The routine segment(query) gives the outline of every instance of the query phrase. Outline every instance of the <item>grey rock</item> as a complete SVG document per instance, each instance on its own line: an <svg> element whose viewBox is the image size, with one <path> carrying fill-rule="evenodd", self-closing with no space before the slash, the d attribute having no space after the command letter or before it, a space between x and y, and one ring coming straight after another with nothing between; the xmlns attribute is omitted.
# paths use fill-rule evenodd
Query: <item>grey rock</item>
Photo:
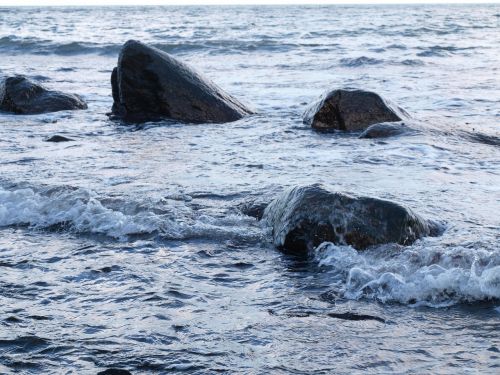
<svg viewBox="0 0 500 375"><path fill-rule="evenodd" d="M328 191L320 185L309 185L311 186L294 187L269 204L265 211L263 219L272 229L274 245L286 252L304 255L325 241L337 244L350 245L359 250L375 245L389 243L397 243L403 245L409 245L421 237L439 235L442 231L442 225L435 222L423 219L411 210L391 201L368 197L359 197L348 194Z"/></svg>
<svg viewBox="0 0 500 375"><path fill-rule="evenodd" d="M49 90L37 83L23 76L12 76L4 79L0 84L0 110L20 114L35 114L68 110L72 110L87 109L87 105L79 95L65 93L58 91Z"/></svg>
<svg viewBox="0 0 500 375"><path fill-rule="evenodd" d="M386 138L406 134L413 132L413 129L400 122L386 122L374 124L370 126L360 134L359 138L365 138L369 139L378 138Z"/></svg>
<svg viewBox="0 0 500 375"><path fill-rule="evenodd" d="M114 102L112 112L115 118L119 118L131 122L143 122L168 118L191 123L222 123L235 121L253 112L191 67L160 50L130 39L123 47L119 56L118 65L113 71L111 80Z"/></svg>
<svg viewBox="0 0 500 375"><path fill-rule="evenodd" d="M385 100L377 94L372 92L361 90L355 90L339 89L325 93L305 111L303 120L305 124L312 126L315 130L322 131L342 130L345 131L356 131L363 130L373 124L377 123L399 121L409 116L405 111Z"/></svg>

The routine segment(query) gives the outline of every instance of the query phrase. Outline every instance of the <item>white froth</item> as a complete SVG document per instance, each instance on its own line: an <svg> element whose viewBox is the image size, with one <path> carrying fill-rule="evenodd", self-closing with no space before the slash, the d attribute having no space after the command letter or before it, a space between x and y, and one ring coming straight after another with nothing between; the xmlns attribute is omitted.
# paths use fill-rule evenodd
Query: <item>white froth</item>
<svg viewBox="0 0 500 375"><path fill-rule="evenodd" d="M157 233L162 237L172 239L233 237L244 236L258 237L260 233L258 227L248 228L246 232L241 230L241 226L252 224L251 220L235 215L219 218L203 215L197 216L185 206L177 210L172 206L167 214L156 213L144 207L139 207L134 210L128 209L124 211L107 207L98 198L96 194L83 189L60 188L50 193L41 193L29 188L13 190L6 190L0 187L0 226L26 225L34 228L42 229L58 225L65 226L75 232L101 234L111 237L124 240L131 235Z"/></svg>
<svg viewBox="0 0 500 375"><path fill-rule="evenodd" d="M348 246L337 246L331 243L324 243L315 250L315 257L321 267L328 269L334 279L341 284L344 297L351 299L372 298L385 303L391 302L438 307L452 305L456 303L500 299L500 256L495 252L462 247L444 248L439 245L420 243L411 247L396 247L392 246L382 247L366 252L359 252Z"/></svg>

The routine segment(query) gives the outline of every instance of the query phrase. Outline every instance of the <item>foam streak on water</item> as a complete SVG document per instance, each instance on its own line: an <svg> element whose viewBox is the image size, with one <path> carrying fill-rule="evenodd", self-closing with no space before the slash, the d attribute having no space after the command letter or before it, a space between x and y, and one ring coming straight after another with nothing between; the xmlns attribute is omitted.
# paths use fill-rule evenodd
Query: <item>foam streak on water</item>
<svg viewBox="0 0 500 375"><path fill-rule="evenodd" d="M174 7L72 8L0 8L0 75L24 74L51 88L81 94L89 104L89 110L25 116L0 113L0 373L59 373L92 374L109 367L125 368L136 374L167 373L343 374L362 373L497 373L500 365L500 219L500 159L498 58L500 54L499 5L429 6ZM443 236L423 239L410 246L385 245L359 252L349 247L323 243L308 260L284 255L273 247L268 227L241 212L240 207L254 201L267 202L290 186L321 183L336 190L391 200L411 208L420 215L447 223ZM131 38L151 44L191 64L259 113L234 123L189 125L168 121L128 127L105 117L112 104L110 76L122 43ZM358 134L317 134L301 123L302 111L327 88L354 87L376 91L405 109L414 117L407 125L419 131L385 140L358 139ZM51 143L44 140L56 134L72 138L73 142Z"/></svg>

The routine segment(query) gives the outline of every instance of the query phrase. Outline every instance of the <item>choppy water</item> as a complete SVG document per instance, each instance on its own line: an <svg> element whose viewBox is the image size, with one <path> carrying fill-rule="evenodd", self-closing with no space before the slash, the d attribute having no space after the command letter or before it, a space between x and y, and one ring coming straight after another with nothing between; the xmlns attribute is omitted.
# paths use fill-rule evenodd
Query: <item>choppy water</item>
<svg viewBox="0 0 500 375"><path fill-rule="evenodd" d="M195 7L147 8L0 8L0 74L24 74L43 82L46 86L81 94L88 101L90 110L28 116L0 115L0 373L52 373L91 374L110 367L126 368L135 374L166 373L342 374L361 373L498 373L500 365L500 186L499 107L500 5L467 6ZM423 216L445 221L447 229L442 237L424 239L408 247L383 246L364 253L346 247L323 244L309 261L280 254L271 244L268 229L240 212L237 206L250 199L271 199L288 186L319 182L344 191L390 199L407 205ZM112 103L109 79L121 45L130 38L150 43L196 66L232 94L258 111L257 115L226 125L186 125L170 122L128 127L106 119ZM327 89L343 86L374 90L400 104L427 130L421 133L382 141L358 139L356 135L317 134L301 123L301 115L306 105ZM77 141L57 144L43 141L56 133ZM372 319L354 321L342 319L345 313L368 314Z"/></svg>

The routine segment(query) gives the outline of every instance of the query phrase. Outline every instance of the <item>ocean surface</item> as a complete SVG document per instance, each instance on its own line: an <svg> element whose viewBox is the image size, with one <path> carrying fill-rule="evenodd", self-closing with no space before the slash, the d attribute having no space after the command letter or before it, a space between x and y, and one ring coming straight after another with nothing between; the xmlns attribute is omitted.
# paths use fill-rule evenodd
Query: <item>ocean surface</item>
<svg viewBox="0 0 500 375"><path fill-rule="evenodd" d="M108 368L128 369L133 374L179 373L198 374L403 374L499 374L500 361L500 5L436 6L287 6L70 8L0 8L0 76L24 74L51 88L81 94L89 104L89 110L25 116L0 113L0 374L94 374ZM408 247L390 245L359 252L347 246L322 245L309 260L282 254L272 246L269 228L239 211L243 202L272 199L288 187L321 182L333 190L384 198L406 205L426 218L443 221L447 228L441 237L425 238ZM107 119L112 104L110 76L122 44L131 38L149 43L196 67L258 113L234 123L189 125L168 121L130 126ZM326 90L341 87L371 89L406 109L425 132L382 140L359 139L357 134L319 134L302 124L303 109ZM44 140L58 133L76 141L50 144Z"/></svg>

